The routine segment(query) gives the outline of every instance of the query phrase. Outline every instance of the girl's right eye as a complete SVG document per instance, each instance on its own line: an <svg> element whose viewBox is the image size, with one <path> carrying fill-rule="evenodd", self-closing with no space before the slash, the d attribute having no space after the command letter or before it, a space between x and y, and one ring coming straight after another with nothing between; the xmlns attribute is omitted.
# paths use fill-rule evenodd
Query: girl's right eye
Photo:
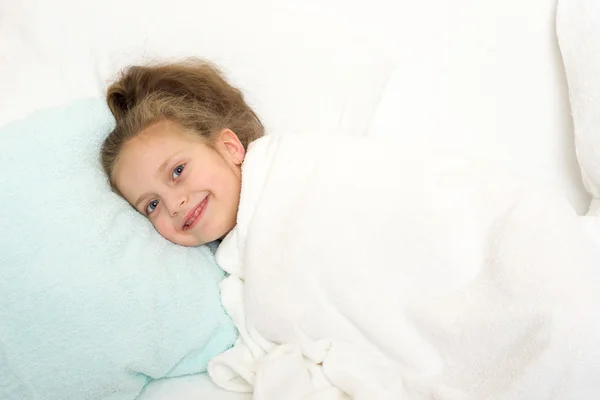
<svg viewBox="0 0 600 400"><path fill-rule="evenodd" d="M156 208L158 206L159 200L154 200L147 204L145 211L147 216L148 215L149 216Z"/></svg>
<svg viewBox="0 0 600 400"><path fill-rule="evenodd" d="M181 175L186 165L182 164L177 166L176 167L172 172L172 179L175 180Z"/></svg>

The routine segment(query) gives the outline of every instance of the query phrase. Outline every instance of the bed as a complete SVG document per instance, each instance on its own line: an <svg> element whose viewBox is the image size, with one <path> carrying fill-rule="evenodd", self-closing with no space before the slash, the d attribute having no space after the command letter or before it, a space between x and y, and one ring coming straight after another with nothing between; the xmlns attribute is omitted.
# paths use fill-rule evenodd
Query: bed
<svg viewBox="0 0 600 400"><path fill-rule="evenodd" d="M101 97L106 86L119 70L130 63L194 56L207 58L221 66L229 78L246 92L250 103L264 120L269 135L306 133L394 137L400 153L425 156L440 151L489 159L529 179L541 182L563 195L580 215L587 214L595 187L593 176L582 175L576 151L567 80L556 35L557 0L520 1L432 0L422 2L378 0L369 2L333 0L279 1L258 0L251 2L232 0L217 2L182 0L148 2L107 0L84 3L73 0L0 2L0 126L29 114L32 110L58 106L80 97ZM205 374L151 382L137 398L141 400L246 399L251 395L228 392L215 386Z"/></svg>

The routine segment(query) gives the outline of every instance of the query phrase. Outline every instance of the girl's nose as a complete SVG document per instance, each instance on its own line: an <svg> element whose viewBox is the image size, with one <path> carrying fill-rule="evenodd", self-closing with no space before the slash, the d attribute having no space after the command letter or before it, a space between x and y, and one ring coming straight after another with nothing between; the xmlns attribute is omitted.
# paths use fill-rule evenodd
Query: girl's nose
<svg viewBox="0 0 600 400"><path fill-rule="evenodd" d="M187 202L187 195L181 195L177 196L173 196L175 197L170 201L170 205L168 207L169 214L172 216L176 216L183 208Z"/></svg>

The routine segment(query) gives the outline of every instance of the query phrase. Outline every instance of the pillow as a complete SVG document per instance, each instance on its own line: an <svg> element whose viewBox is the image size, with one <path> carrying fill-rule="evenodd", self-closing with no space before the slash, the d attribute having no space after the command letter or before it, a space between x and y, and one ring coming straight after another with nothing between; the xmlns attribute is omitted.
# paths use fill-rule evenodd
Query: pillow
<svg viewBox="0 0 600 400"><path fill-rule="evenodd" d="M11 96L0 96L0 123L28 113L32 109L58 104L77 97L103 95L107 81L113 80L120 69L134 63L193 56L207 58L221 66L230 80L244 91L250 104L261 117L269 133L315 133L361 135L366 131L392 67L392 61L337 25L335 20L320 16L303 6L303 2L273 2L269 0L224 0L220 1L176 0L149 2L145 0L107 0L83 3L78 0L21 0L0 3L0 60L0 92Z"/></svg>
<svg viewBox="0 0 600 400"><path fill-rule="evenodd" d="M558 4L557 17L557 33L567 78L574 126L577 156L579 161L583 179L586 188L594 198L588 214L593 215L600 215L600 22L600 3L596 0L560 0Z"/></svg>
<svg viewBox="0 0 600 400"><path fill-rule="evenodd" d="M98 160L99 146L114 122L102 99L82 99L57 109L44 110L0 129L0 170L0 219L3 228L0 235L0 399L97 399L134 400L150 379L185 375L205 371L208 360L227 349L237 337L234 326L221 307L218 286L224 276L207 247L189 248L175 246L159 236L149 222L109 189Z"/></svg>

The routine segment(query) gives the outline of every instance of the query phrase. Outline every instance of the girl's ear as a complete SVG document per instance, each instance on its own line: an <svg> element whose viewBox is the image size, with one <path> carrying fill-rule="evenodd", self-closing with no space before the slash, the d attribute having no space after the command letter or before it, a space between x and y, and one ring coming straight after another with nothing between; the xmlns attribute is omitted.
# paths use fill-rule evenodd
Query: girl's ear
<svg viewBox="0 0 600 400"><path fill-rule="evenodd" d="M243 162L245 157L246 151L235 132L229 129L224 129L219 134L216 141L216 146L221 154L231 165L239 167Z"/></svg>

